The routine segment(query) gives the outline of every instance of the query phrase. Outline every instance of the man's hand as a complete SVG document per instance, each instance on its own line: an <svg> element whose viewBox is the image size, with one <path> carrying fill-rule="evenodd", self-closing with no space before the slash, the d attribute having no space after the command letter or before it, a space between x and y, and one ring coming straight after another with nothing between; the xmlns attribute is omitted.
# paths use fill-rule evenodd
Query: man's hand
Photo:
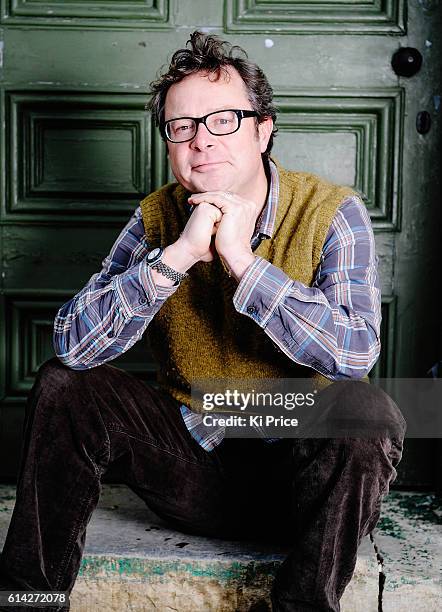
<svg viewBox="0 0 442 612"><path fill-rule="evenodd" d="M229 192L214 191L191 195L189 202L198 208L209 204L218 209L222 214L222 218L215 226L215 247L219 255L225 262L237 280L241 278L245 270L255 259L251 249L251 238L253 234L257 218L261 209L256 203Z"/></svg>
<svg viewBox="0 0 442 612"><path fill-rule="evenodd" d="M180 237L176 243L177 247L185 254L185 258L193 259L192 265L198 261L213 261L213 251L212 236L216 233L218 225L222 217L221 211L215 206L209 203L202 203L201 206L195 207Z"/></svg>
<svg viewBox="0 0 442 612"><path fill-rule="evenodd" d="M216 207L208 203L195 207L181 235L178 240L165 248L162 260L165 264L180 272L185 272L199 261L212 261L214 257L214 246L212 237L215 233L222 216L221 211ZM162 275L156 270L151 271L154 281L157 285L169 287L175 282L167 278Z"/></svg>

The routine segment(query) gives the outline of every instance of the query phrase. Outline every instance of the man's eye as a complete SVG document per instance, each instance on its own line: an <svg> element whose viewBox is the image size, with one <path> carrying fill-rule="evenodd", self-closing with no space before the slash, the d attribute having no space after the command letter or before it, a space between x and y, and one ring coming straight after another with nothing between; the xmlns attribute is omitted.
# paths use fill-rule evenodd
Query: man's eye
<svg viewBox="0 0 442 612"><path fill-rule="evenodd" d="M192 127L188 124L183 124L185 125L182 125L175 127L175 132L183 132L191 128Z"/></svg>

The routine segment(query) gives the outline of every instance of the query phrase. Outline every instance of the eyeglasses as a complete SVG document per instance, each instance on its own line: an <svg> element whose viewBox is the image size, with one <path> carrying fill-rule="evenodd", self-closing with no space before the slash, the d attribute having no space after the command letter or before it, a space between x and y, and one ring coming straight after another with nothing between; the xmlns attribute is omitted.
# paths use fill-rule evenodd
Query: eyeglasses
<svg viewBox="0 0 442 612"><path fill-rule="evenodd" d="M257 117L259 113L249 110L242 110L228 109L210 113L202 117L183 117L166 121L161 127L162 134L168 140L173 143L180 143L192 140L195 136L197 132L199 124L203 123L211 134L217 136L222 136L231 134L239 130L242 119L252 117Z"/></svg>

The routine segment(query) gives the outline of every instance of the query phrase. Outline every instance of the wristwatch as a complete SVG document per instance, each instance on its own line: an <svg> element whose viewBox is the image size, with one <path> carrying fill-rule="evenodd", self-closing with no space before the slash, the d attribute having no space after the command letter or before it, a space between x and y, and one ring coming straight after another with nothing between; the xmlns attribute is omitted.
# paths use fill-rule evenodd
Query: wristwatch
<svg viewBox="0 0 442 612"><path fill-rule="evenodd" d="M147 264L153 269L157 271L167 278L176 282L180 282L189 275L187 273L182 273L175 270L166 264L161 261L164 252L164 248L158 247L148 253L146 257Z"/></svg>

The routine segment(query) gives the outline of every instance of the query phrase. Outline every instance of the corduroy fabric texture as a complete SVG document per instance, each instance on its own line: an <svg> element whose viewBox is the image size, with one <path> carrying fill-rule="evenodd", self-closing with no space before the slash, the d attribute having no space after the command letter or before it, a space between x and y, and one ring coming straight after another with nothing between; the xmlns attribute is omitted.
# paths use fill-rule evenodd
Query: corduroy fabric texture
<svg viewBox="0 0 442 612"><path fill-rule="evenodd" d="M296 364L275 347L274 343L254 320L236 311L232 300L238 283L228 276L220 260L217 256L212 262L198 262L189 271L189 276L161 308L149 326L149 338L153 353L159 365L158 381L161 387L181 403L191 406L191 381L205 379L221 379L308 378L314 376L322 387L327 380L312 369ZM354 193L350 188L334 185L312 174L288 171L277 164L279 176L279 199L273 236L260 244L255 253L284 271L291 278L311 287L319 263L325 238L337 209L345 197ZM186 204L190 193L177 183L171 183L146 197L141 203L146 238L151 248L169 245L177 240L188 219ZM201 410L193 404L192 409Z"/></svg>

